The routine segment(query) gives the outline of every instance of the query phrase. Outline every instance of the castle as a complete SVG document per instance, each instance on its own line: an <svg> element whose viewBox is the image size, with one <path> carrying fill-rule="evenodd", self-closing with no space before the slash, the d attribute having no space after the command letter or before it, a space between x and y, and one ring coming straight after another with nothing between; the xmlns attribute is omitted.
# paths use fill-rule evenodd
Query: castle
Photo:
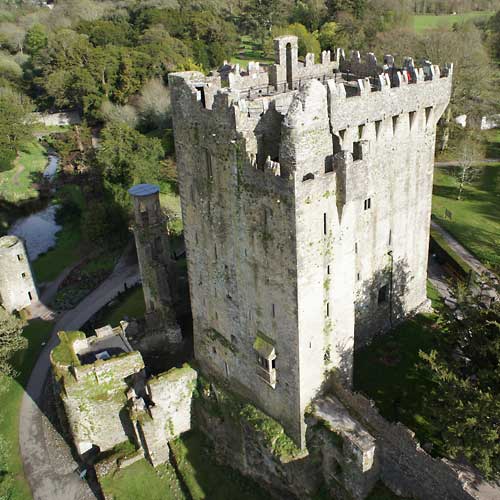
<svg viewBox="0 0 500 500"><path fill-rule="evenodd" d="M389 55L381 66L372 53L363 58L355 51L348 60L342 50L322 53L319 65L309 53L303 63L298 60L298 38L290 36L275 39L275 62L267 71L253 63L245 73L236 68L206 77L197 71L169 74L173 107L174 133L187 255L193 322L195 356L203 371L228 380L234 390L280 422L298 445L305 446L305 410L321 389L327 373L335 368L348 383L352 376L353 350L404 318L427 307L426 278L436 124L448 104L451 92L453 66L440 68L427 62L419 69L409 57L400 68Z"/></svg>

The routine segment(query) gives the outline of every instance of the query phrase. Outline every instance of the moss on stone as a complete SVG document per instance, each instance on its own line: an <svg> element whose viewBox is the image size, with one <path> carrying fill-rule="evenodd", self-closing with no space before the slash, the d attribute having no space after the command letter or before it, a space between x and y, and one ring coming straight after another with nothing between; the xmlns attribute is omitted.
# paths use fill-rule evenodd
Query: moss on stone
<svg viewBox="0 0 500 500"><path fill-rule="evenodd" d="M234 344L233 344L229 341L219 332L215 329L211 328L206 330L207 335L210 339L214 341L218 341L222 346L234 353L238 353L238 350Z"/></svg>
<svg viewBox="0 0 500 500"><path fill-rule="evenodd" d="M57 334L61 343L52 350L51 356L52 362L63 366L79 366L81 365L80 361L73 348L73 343L78 340L84 340L86 337L84 333L80 331L70 331L68 332L62 331Z"/></svg>

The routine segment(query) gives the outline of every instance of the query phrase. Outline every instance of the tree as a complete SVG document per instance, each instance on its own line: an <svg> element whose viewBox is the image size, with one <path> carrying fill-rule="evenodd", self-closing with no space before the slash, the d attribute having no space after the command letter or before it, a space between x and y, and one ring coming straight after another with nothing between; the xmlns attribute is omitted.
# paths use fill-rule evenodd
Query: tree
<svg viewBox="0 0 500 500"><path fill-rule="evenodd" d="M20 319L13 315L8 313L4 308L0 306L0 373L4 375L14 375L15 373L10 361L14 353L19 350L26 347L27 343L26 339L22 335L23 327L23 323Z"/></svg>
<svg viewBox="0 0 500 500"><path fill-rule="evenodd" d="M160 79L153 79L148 81L142 89L138 101L138 107L142 123L146 129L164 129L171 124L171 110L170 93L163 83Z"/></svg>
<svg viewBox="0 0 500 500"><path fill-rule="evenodd" d="M9 168L16 156L21 146L32 138L32 124L31 115L33 108L31 101L24 95L16 92L9 88L0 88L0 130L2 131L0 135L0 169Z"/></svg>
<svg viewBox="0 0 500 500"><path fill-rule="evenodd" d="M437 347L429 353L420 353L422 374L432 383L425 405L432 414L434 426L442 430L441 452L453 458L465 457L477 467L488 477L499 477L500 473L500 304L494 301L489 308L482 301L482 296L475 291L459 290L455 294L458 301L458 315L449 310L445 312L445 319L441 324L440 334L437 338ZM458 321L454 315L460 316Z"/></svg>
<svg viewBox="0 0 500 500"><path fill-rule="evenodd" d="M288 35L294 35L298 37L298 52L299 56L304 56L308 53L312 53L318 56L321 49L318 41L314 34L308 32L304 25L299 23L295 23L284 27L275 27L272 31L273 38L277 36ZM270 46L267 51L271 52Z"/></svg>
<svg viewBox="0 0 500 500"><path fill-rule="evenodd" d="M347 41L345 36L339 24L335 22L328 22L323 24L319 32L318 36L318 40L320 44L322 50L329 50L333 52L336 48L340 48L347 47Z"/></svg>
<svg viewBox="0 0 500 500"><path fill-rule="evenodd" d="M456 155L459 168L458 178L459 184L457 198L457 200L461 200L464 187L472 181L477 176L477 172L474 168L474 162L481 157L480 150L481 152L481 146L469 133L460 140L456 149Z"/></svg>
<svg viewBox="0 0 500 500"><path fill-rule="evenodd" d="M41 50L47 47L48 43L48 36L44 26L38 24L34 24L28 31L25 38L24 45L27 51L28 52L33 55L38 53Z"/></svg>
<svg viewBox="0 0 500 500"><path fill-rule="evenodd" d="M159 139L148 137L122 123L110 123L103 129L101 145L97 153L97 160L102 169L103 175L108 187L113 191L113 196L118 204L124 207L128 206L127 198L125 193L128 188L137 183L152 183L157 182L159 173L160 161L165 155Z"/></svg>

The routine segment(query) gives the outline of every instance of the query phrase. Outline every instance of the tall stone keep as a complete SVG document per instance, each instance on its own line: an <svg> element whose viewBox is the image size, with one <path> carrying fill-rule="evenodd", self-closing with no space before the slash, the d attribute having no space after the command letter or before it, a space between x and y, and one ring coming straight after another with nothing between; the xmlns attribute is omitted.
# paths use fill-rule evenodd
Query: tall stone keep
<svg viewBox="0 0 500 500"><path fill-rule="evenodd" d="M3 307L10 313L16 310L19 311L27 307L32 303L38 301L38 292L33 277L28 256L23 241L15 235L0 237L0 301Z"/></svg>
<svg viewBox="0 0 500 500"><path fill-rule="evenodd" d="M255 64L244 73L236 67L224 77L193 72L170 73L176 151L187 254L193 321L195 355L202 369L228 381L235 390L282 423L289 434L303 446L305 430L304 411L321 389L327 373L334 368L351 380L353 349L427 305L426 278L436 124L450 100L453 66L439 67L427 62L419 69L409 57L398 67L389 54L380 65L373 54L345 56L344 51L323 52L317 65L313 53L298 61L296 37L282 37L275 40L276 63L266 72Z"/></svg>
<svg viewBox="0 0 500 500"><path fill-rule="evenodd" d="M175 318L173 290L174 281L173 264L171 259L169 242L164 218L161 209L159 199L159 187L151 184L139 184L130 188L129 193L133 197L134 215L134 221L133 228L143 288L146 310L146 320L149 333L159 337L162 342L166 341L169 347L177 347L183 342L180 328Z"/></svg>

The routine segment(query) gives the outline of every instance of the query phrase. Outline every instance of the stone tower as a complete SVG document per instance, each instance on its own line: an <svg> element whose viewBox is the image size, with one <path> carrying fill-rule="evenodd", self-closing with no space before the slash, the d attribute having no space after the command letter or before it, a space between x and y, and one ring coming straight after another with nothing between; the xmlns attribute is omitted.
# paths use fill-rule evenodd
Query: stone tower
<svg viewBox="0 0 500 500"><path fill-rule="evenodd" d="M15 235L0 237L0 301L4 308L10 313L16 310L19 311L27 307L34 302L38 301L38 294L32 273L28 256L23 241Z"/></svg>
<svg viewBox="0 0 500 500"><path fill-rule="evenodd" d="M389 55L380 66L373 54L352 53L348 60L342 50L322 53L319 65L309 53L303 62L298 61L296 37L282 37L275 40L276 63L266 71L254 63L243 73L236 66L223 86L220 75L206 77L197 71L169 74L172 95L175 141L187 254L193 321L195 355L203 370L228 379L232 387L282 423L289 434L303 446L305 433L304 410L322 388L326 373L335 368L351 380L353 349L427 305L426 276L436 123L451 99L452 66L440 68L429 63L418 69L408 57L400 68Z"/></svg>
<svg viewBox="0 0 500 500"><path fill-rule="evenodd" d="M133 197L134 215L133 229L142 281L146 310L146 320L148 328L148 336L151 341L156 337L157 341L164 345L166 338L169 348L174 348L182 344L182 337L180 329L177 323L173 306L174 299L173 294L174 277L173 264L171 260L169 240L159 201L159 187L151 184L139 184L129 189L129 194Z"/></svg>

